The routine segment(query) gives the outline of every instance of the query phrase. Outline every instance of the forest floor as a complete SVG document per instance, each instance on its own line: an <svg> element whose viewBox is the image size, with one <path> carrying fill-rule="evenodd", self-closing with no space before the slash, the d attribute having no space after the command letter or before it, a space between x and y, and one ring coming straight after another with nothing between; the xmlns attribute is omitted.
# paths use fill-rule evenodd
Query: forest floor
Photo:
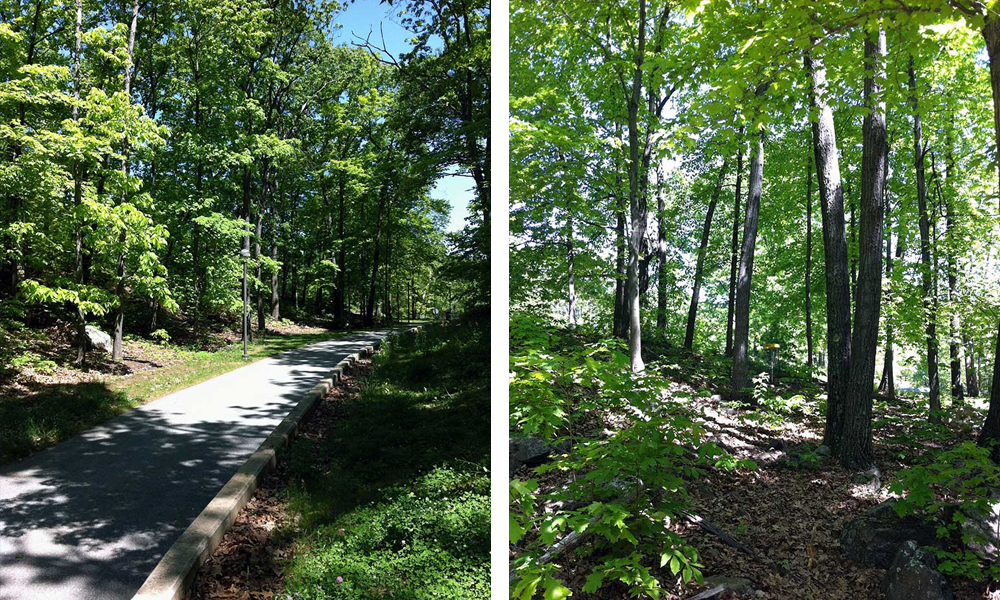
<svg viewBox="0 0 1000 600"><path fill-rule="evenodd" d="M256 334L248 349L249 360L243 361L239 334L223 329L178 342L149 340L128 336L124 340L124 360L120 364L112 361L110 355L96 350L89 351L84 365L73 365L73 328L68 324L32 329L21 326L15 330L9 322L0 327L0 346L6 353L0 366L0 464L26 456L138 406L258 360L295 348L350 333L281 322L268 323L265 335Z"/></svg>
<svg viewBox="0 0 1000 600"><path fill-rule="evenodd" d="M489 598L489 326L465 323L446 327L430 326L417 335L392 339L372 361L361 361L318 405L272 473L267 476L197 576L192 599L251 600L262 598L313 600L332 598Z"/></svg>
<svg viewBox="0 0 1000 600"><path fill-rule="evenodd" d="M901 397L892 402L876 397L873 416L874 444L883 484L879 491L872 491L834 461L815 452L822 442L825 419L823 406L815 399L821 392L820 383L786 378L771 389L781 401L753 409L736 409L718 395L726 388L729 359L693 355L679 349L651 345L651 356L670 383L670 393L684 398L706 429L705 441L715 442L740 459L752 459L758 466L753 471L712 469L687 488L693 505L690 511L722 529L765 560L755 560L691 523L676 523L673 529L699 550L705 577L715 575L744 578L754 583L755 597L764 600L875 600L883 597L879 589L886 570L861 567L841 554L839 537L846 524L859 514L890 497L887 485L899 471L917 463L918 456L931 445L949 447L961 441L974 440L984 416L986 403L980 399L967 400L964 405L945 405L949 421L943 426L928 425L926 397ZM599 563L600 551L586 545L559 559L559 575L571 590L581 590L593 565ZM949 581L957 600L1000 600L1000 585L954 578ZM667 568L653 569L668 599L690 598L706 588L693 583L684 586ZM522 479L535 478L541 493L565 485L568 474L553 470L539 477L523 465L516 475ZM574 593L574 599L628 598L626 586L612 583L594 594ZM601 428L615 428L616 419L604 418ZM737 598L731 591L716 598Z"/></svg>

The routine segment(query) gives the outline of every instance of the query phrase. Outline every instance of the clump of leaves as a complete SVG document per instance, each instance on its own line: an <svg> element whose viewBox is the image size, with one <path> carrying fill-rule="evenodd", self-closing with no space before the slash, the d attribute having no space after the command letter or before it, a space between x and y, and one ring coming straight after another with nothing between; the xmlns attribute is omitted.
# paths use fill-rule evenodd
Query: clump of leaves
<svg viewBox="0 0 1000 600"><path fill-rule="evenodd" d="M10 365L18 370L30 369L39 374L46 375L51 374L55 371L56 365L54 361L46 359L34 352L30 351L25 351L11 359Z"/></svg>
<svg viewBox="0 0 1000 600"><path fill-rule="evenodd" d="M700 444L704 430L685 407L668 395L668 381L654 374L662 370L650 367L645 374L633 374L618 339L587 343L570 337L523 314L511 318L511 428L571 449L535 470L540 474L559 470L572 475L565 488L537 495L535 480L510 484L510 540L516 544L530 531L537 533L513 565L518 581L511 588L511 597L529 599L541 588L547 598L561 598L571 593L556 576L556 566L538 560L560 535L572 531L596 538L597 561L581 591L592 593L613 580L627 584L634 595L643 594L658 598L661 590L652 569L666 567L683 582L702 581L700 558L696 550L670 528L690 505L685 483L698 477L706 466L736 468L750 465L727 455L716 444ZM592 438L572 433L584 429L576 422L594 410L611 416L625 425ZM537 499L562 507L538 516L532 511Z"/></svg>
<svg viewBox="0 0 1000 600"><path fill-rule="evenodd" d="M150 337L155 341L162 344L165 344L169 342L171 338L169 334L163 329L158 329L150 333Z"/></svg>
<svg viewBox="0 0 1000 600"><path fill-rule="evenodd" d="M894 505L900 516L917 515L936 523L938 538L960 539L962 543L956 548L930 548L938 557L940 571L945 574L967 577L979 580L986 578L1000 581L1000 562L994 560L992 565L985 565L982 559L969 548L969 544L983 544L987 537L975 528L964 526L969 519L991 514L993 504L1000 501L1000 467L990 459L990 451L971 442L965 442L950 450L934 454L928 463L902 471L890 485L891 491L903 497Z"/></svg>

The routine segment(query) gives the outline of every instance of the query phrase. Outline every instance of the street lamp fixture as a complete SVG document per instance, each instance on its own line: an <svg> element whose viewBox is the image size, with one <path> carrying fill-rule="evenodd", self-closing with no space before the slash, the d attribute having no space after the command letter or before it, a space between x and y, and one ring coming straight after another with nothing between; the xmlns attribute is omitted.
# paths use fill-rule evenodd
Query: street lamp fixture
<svg viewBox="0 0 1000 600"><path fill-rule="evenodd" d="M242 331L243 357L244 361L248 359L247 346L247 336L248 332L247 328L248 308L247 268L247 264L250 257L250 252L248 248L243 248L240 253L243 264L243 276L242 297L243 303L242 320Z"/></svg>

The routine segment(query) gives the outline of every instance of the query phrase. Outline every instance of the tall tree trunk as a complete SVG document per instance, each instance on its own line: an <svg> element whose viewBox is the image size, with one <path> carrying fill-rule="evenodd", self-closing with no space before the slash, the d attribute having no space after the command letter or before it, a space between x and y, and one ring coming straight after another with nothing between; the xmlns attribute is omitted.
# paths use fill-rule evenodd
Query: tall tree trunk
<svg viewBox="0 0 1000 600"><path fill-rule="evenodd" d="M613 324L613 336L625 340L628 336L628 314L626 285L627 279L626 270L628 247L625 236L625 212L623 206L616 210L616 263L615 306Z"/></svg>
<svg viewBox="0 0 1000 600"><path fill-rule="evenodd" d="M376 228L373 244L373 264L367 305L366 309L365 320L366 325L370 326L374 325L375 317L375 306L378 276L380 245L380 240L382 228L382 218L386 200L387 189L384 183L381 189Z"/></svg>
<svg viewBox="0 0 1000 600"><path fill-rule="evenodd" d="M271 298L270 311L272 320L277 321L280 317L280 304L279 281L278 270L273 270L271 276ZM278 250L277 239L272 241L271 252L271 258L276 264L278 260ZM275 238L277 235L277 228L275 225ZM282 267L283 273L286 269Z"/></svg>
<svg viewBox="0 0 1000 600"><path fill-rule="evenodd" d="M74 98L78 103L80 99L81 71L82 29L82 0L75 0L75 39L73 65ZM86 316L79 303L76 308L77 316L76 349L75 364L81 364L85 361L88 339L86 332ZM79 222L75 224L74 238L75 254L75 274L79 284L84 285L83 244L83 223ZM74 193L74 209L78 211L82 201L82 167L77 161L73 166ZM72 109L72 117L75 122L79 122L79 106L75 103Z"/></svg>
<svg viewBox="0 0 1000 600"><path fill-rule="evenodd" d="M916 173L917 196L919 215L923 315L927 350L927 362L930 393L930 422L935 423L940 422L940 409L941 411L938 360L938 343L936 329L936 313L934 309L932 272L934 268L931 258L930 219L927 202L927 193L925 181L924 150L922 143L922 132L921 117L918 110L918 100L914 62L911 54L908 68L910 99L913 115L914 149L914 161Z"/></svg>
<svg viewBox="0 0 1000 600"><path fill-rule="evenodd" d="M34 10L30 32L28 36L28 45L25 66L33 65L39 36L39 26L42 4L42 0L35 0ZM19 247L12 258L10 280L12 293L16 294L24 267L22 260L23 256L27 254L27 250L23 247ZM23 198L19 193L14 193L8 198L12 211L12 222L21 221L21 212L23 208ZM26 106L24 101L18 103L18 123L21 128L25 128L26 122ZM22 151L20 144L16 144L12 152L11 165L16 162Z"/></svg>
<svg viewBox="0 0 1000 600"><path fill-rule="evenodd" d="M996 151L1000 154L1000 18L995 14L989 14L985 20L983 34L988 52L991 88L993 100L994 116L994 130ZM980 445L985 446L993 444L992 455L994 461L1000 462L1000 324L998 324L998 331L994 348L994 366L990 394L990 401L988 413L978 439Z"/></svg>
<svg viewBox="0 0 1000 600"><path fill-rule="evenodd" d="M975 349L970 337L967 334L963 336L963 343L965 351L966 384L968 396L973 397L979 397L981 393L979 383L975 355Z"/></svg>
<svg viewBox="0 0 1000 600"><path fill-rule="evenodd" d="M736 293L732 375L731 379L732 397L737 398L743 397L743 390L749 386L748 355L750 298L760 203L762 194L764 135L762 130L758 135L751 150L748 193ZM764 92L759 87L758 96Z"/></svg>
<svg viewBox="0 0 1000 600"><path fill-rule="evenodd" d="M659 164L655 170L657 187L657 260L658 264L657 283L657 315L656 328L664 336L666 327L667 293L666 235L665 200L663 189L663 168Z"/></svg>
<svg viewBox="0 0 1000 600"><path fill-rule="evenodd" d="M894 346L895 324L894 319L887 315L886 324L886 346L885 350L882 376L877 390L878 394L890 399L895 399L894 364ZM892 246L892 236L888 223L890 212L888 203L886 203L886 222L885 233L886 247L885 266L886 278L890 283L890 287L886 294L886 304L890 303L893 297L892 292L893 261ZM899 260L902 256L904 245L903 240L902 219L898 220L900 230L895 255Z"/></svg>
<svg viewBox="0 0 1000 600"><path fill-rule="evenodd" d="M639 288L639 267L646 226L646 215L641 205L640 188L640 175L647 176L645 172L640 173L641 154L645 154L640 147L638 114L640 103L646 42L646 0L639 0L638 15L638 38L630 96L627 103L628 119L629 161L628 165L629 187L629 206L631 223L630 230L627 275L627 291L629 334L628 345L632 371L636 373L644 371L644 364L641 353L641 322Z"/></svg>
<svg viewBox="0 0 1000 600"><path fill-rule="evenodd" d="M807 353L807 366L811 374L813 366L812 304L811 289L812 254L812 194L813 172L812 166L813 158L812 154L807 152L807 183L806 206L806 245L805 268L805 310Z"/></svg>
<svg viewBox="0 0 1000 600"><path fill-rule="evenodd" d="M112 359L118 362L123 361L123 330L126 289L125 281L126 275L126 257L125 250L126 234L124 226L118 238L122 248L117 261L117 275L116 296L118 300L114 323L114 329ZM138 0L133 0L132 13L127 46L127 53L124 76L124 91L126 99L130 101L131 93L131 83L134 61L134 45L138 14L140 5ZM123 151L121 168L123 177L128 177L129 143L126 138L123 142ZM122 202L124 203L126 195L125 187L122 189Z"/></svg>
<svg viewBox="0 0 1000 600"><path fill-rule="evenodd" d="M844 430L841 447L841 460L846 468L867 469L874 466L875 458L872 443L872 398L882 294L882 251L884 208L884 187L888 154L885 113L886 104L881 92L881 83L885 75L886 35L880 27L874 39L866 39L864 44L865 72L870 74L864 80L864 100L869 111L863 119L863 149L861 182L858 283L856 288L850 376L844 407Z"/></svg>
<svg viewBox="0 0 1000 600"><path fill-rule="evenodd" d="M251 221L251 191L252 185L251 172L249 166L244 166L242 185L243 190L242 203L242 217L245 222L245 226L249 228ZM242 239L242 250L248 255L250 251L250 235L244 235ZM244 322L243 325L248 336L252 328L249 314L244 314L242 318Z"/></svg>
<svg viewBox="0 0 1000 600"><path fill-rule="evenodd" d="M710 236L712 220L728 169L728 159L725 159L718 173L717 180L703 226L701 240L696 262L695 275L687 322L684 347L688 349L692 349L695 330L697 312L703 276L704 263Z"/></svg>
<svg viewBox="0 0 1000 600"><path fill-rule="evenodd" d="M344 327L345 321L346 251L346 244L344 239L346 191L344 177L341 172L338 179L338 196L339 200L338 215L338 223L337 280L337 285L334 291L334 309L335 323L337 327Z"/></svg>
<svg viewBox="0 0 1000 600"><path fill-rule="evenodd" d="M957 268L955 256L955 231L956 225L953 207L954 190L953 177L955 177L954 166L952 128L950 124L954 121L953 113L946 124L946 142L945 185L943 190L947 192L944 198L946 225L946 250L948 273L948 298L950 318L949 323L949 348L951 387L951 393L954 400L961 402L964 398L964 390L962 380L959 337L961 328L958 311L957 290Z"/></svg>
<svg viewBox="0 0 1000 600"><path fill-rule="evenodd" d="M821 208L825 261L827 323L828 399L824 443L836 453L839 449L843 426L843 407L851 360L851 324L848 261L844 214L844 202L833 114L826 100L827 88L825 66L821 58L806 54L805 63L811 79L810 104L817 117L812 123L813 146Z"/></svg>
<svg viewBox="0 0 1000 600"><path fill-rule="evenodd" d="M850 219L850 246L849 251L850 263L851 285L850 289L852 301L855 301L857 286L857 271L858 249L857 238L856 207L855 200L850 190L850 186L848 183L847 193L849 201Z"/></svg>
<svg viewBox="0 0 1000 600"><path fill-rule="evenodd" d="M567 227L567 236L566 240L567 254L568 284L568 317L569 327L573 330L576 326L576 302L575 285L574 262L574 231L573 214L572 209L568 212Z"/></svg>
<svg viewBox="0 0 1000 600"><path fill-rule="evenodd" d="M731 246L730 276L728 292L727 324L725 352L725 356L732 356L733 344L733 333L735 300L739 258L740 240L740 206L744 153L744 127L741 126L738 132L737 168Z"/></svg>

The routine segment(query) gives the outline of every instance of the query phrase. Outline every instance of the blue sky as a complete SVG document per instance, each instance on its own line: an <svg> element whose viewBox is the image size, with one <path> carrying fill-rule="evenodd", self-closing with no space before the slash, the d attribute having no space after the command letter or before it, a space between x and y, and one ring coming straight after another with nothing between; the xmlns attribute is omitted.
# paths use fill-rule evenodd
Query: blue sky
<svg viewBox="0 0 1000 600"><path fill-rule="evenodd" d="M346 5L346 10L335 18L335 22L339 27L339 32L334 35L337 43L351 43L360 41L355 35L365 38L371 30L373 43L381 45L381 36L384 36L386 48L396 56L412 47L407 39L413 36L399 25L396 15L399 9L391 7L376 0L357 0ZM451 210L447 231L456 231L464 228L464 221L468 213L468 205L473 196L472 190L474 186L471 177L445 176L438 180L431 192L432 197L448 200Z"/></svg>

